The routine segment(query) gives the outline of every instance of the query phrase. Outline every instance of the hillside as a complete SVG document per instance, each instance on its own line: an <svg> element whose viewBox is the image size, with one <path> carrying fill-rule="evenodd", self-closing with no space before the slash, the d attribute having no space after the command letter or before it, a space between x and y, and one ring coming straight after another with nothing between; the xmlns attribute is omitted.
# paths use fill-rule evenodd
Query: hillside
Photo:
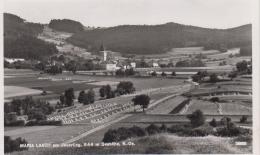
<svg viewBox="0 0 260 155"><path fill-rule="evenodd" d="M27 22L23 19L15 15L7 13L4 13L4 55L5 57L16 58L35 59L39 60L46 56L53 55L51 54L57 53L57 51L56 47L52 44L47 43L39 39L37 39L37 35L43 31L43 25L41 24L35 23L31 23Z"/></svg>
<svg viewBox="0 0 260 155"><path fill-rule="evenodd" d="M84 30L84 26L79 22L67 19L61 19L63 20L58 19L54 19L50 21L49 26L51 28L55 30L60 31L72 33L80 32Z"/></svg>
<svg viewBox="0 0 260 155"><path fill-rule="evenodd" d="M215 49L223 51L228 48L237 47L241 47L251 45L251 38L252 28L251 24L229 29L211 29L185 25L174 23L167 23L160 25L125 25L107 28L105 29L98 29L90 30L74 34L71 38L68 38L68 41L73 44L87 49L89 51L95 52L99 50L100 45L103 43L107 49L112 51L124 53L139 54L157 54L166 52L173 48L183 47L198 46L203 46L207 49Z"/></svg>
<svg viewBox="0 0 260 155"><path fill-rule="evenodd" d="M117 143L107 143L106 142L107 146L102 146L102 145L95 147L72 147L68 149L60 147L61 148L47 148L43 149L37 148L37 155L54 154L62 154L66 155L75 154L93 154L91 153L100 154L247 154L252 153L252 147L247 147L236 146L234 142L236 138L217 137L213 136L199 137L181 137L173 135L165 135L160 135L150 136L139 138L135 138L130 140L135 146L127 145L122 145L122 142L119 143L120 147L115 145ZM33 155L36 153L32 150L17 152L12 153L15 155L25 154L29 155ZM124 143L128 144L129 140Z"/></svg>

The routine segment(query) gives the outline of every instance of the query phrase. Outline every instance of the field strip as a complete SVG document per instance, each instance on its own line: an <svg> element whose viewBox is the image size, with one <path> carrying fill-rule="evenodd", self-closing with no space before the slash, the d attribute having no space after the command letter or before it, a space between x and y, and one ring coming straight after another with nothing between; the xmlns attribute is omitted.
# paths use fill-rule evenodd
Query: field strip
<svg viewBox="0 0 260 155"><path fill-rule="evenodd" d="M184 104L186 105L180 110L179 114L185 114L189 109L191 105L192 107L193 102L191 100L188 104Z"/></svg>
<svg viewBox="0 0 260 155"><path fill-rule="evenodd" d="M118 122L128 117L134 115L132 114L128 114L126 115L125 115L117 119L102 125L97 127L82 134L75 137L64 142L64 144L67 144L72 143L84 137L88 136L88 135L93 133L106 127L110 125Z"/></svg>
<svg viewBox="0 0 260 155"><path fill-rule="evenodd" d="M14 129L16 130L5 131L4 134L10 136L20 135L23 134L35 132L45 130L53 129L59 127L57 126L35 126L31 127L25 127L21 129L22 128Z"/></svg>

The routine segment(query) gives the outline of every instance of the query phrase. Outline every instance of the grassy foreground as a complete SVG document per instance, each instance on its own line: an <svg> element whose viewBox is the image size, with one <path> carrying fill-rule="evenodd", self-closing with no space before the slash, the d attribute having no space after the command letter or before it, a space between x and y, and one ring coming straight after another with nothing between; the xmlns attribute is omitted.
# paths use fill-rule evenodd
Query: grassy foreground
<svg viewBox="0 0 260 155"><path fill-rule="evenodd" d="M244 139L209 136L203 137L181 137L174 135L170 134L161 134L157 135L127 140L133 142L136 146L112 146L100 147L102 146L97 147L63 148L54 148L36 149L38 150L31 149L27 151L15 152L11 154L20 155L24 154L29 155L41 155L64 154L68 155L73 154L93 154L91 153L100 154L123 154L127 153L129 154L133 153L146 154L191 154L201 153L212 154L233 154L252 153L251 138L246 138ZM247 146L236 146L234 141L244 141L247 140L248 144Z"/></svg>

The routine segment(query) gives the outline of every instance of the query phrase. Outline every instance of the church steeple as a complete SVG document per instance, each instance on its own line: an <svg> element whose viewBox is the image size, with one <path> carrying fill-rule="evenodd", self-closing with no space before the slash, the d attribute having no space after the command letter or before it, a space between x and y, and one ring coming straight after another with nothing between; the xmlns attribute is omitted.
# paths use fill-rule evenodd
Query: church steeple
<svg viewBox="0 0 260 155"><path fill-rule="evenodd" d="M100 47L100 51L104 51L105 49L104 48L103 41Z"/></svg>

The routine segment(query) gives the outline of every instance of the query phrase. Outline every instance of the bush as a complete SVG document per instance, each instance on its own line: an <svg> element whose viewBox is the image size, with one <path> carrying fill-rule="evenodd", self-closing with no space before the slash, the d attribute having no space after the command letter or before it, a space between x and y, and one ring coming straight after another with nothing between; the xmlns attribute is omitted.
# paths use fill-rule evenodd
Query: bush
<svg viewBox="0 0 260 155"><path fill-rule="evenodd" d="M111 129L106 132L103 139L103 142L116 142L128 139L129 138L134 137L138 134L142 134L140 133L134 133L132 130L134 129L122 127L114 130L111 130Z"/></svg>
<svg viewBox="0 0 260 155"><path fill-rule="evenodd" d="M228 137L232 137L242 135L249 134L249 132L250 134L249 129L245 129L238 127L224 127L222 128L218 128L216 134L217 136Z"/></svg>
<svg viewBox="0 0 260 155"><path fill-rule="evenodd" d="M127 138L134 137L134 134L130 131L132 130L128 130L130 129L123 127L121 127L117 129L117 133L119 137L119 141L129 139Z"/></svg>
<svg viewBox="0 0 260 155"><path fill-rule="evenodd" d="M145 129L149 135L151 135L155 134L160 133L160 131L159 127L153 124L152 124L147 127Z"/></svg>
<svg viewBox="0 0 260 155"><path fill-rule="evenodd" d="M213 127L217 127L217 122L214 117L209 124Z"/></svg>
<svg viewBox="0 0 260 155"><path fill-rule="evenodd" d="M119 135L118 135L116 130L109 129L104 135L104 137L102 141L105 142L115 142L119 141Z"/></svg>
<svg viewBox="0 0 260 155"><path fill-rule="evenodd" d="M191 114L187 115L187 117L190 121L191 125L195 127L203 125L205 121L205 118L203 112L199 110L197 110Z"/></svg>
<svg viewBox="0 0 260 155"><path fill-rule="evenodd" d="M246 117L245 115L241 117L240 122L241 123L247 123L247 115Z"/></svg>
<svg viewBox="0 0 260 155"><path fill-rule="evenodd" d="M162 72L161 75L163 77L167 76L168 75L164 72Z"/></svg>
<svg viewBox="0 0 260 155"><path fill-rule="evenodd" d="M163 132L167 132L167 130L168 130L166 125L164 124L162 124L160 128L160 131Z"/></svg>
<svg viewBox="0 0 260 155"><path fill-rule="evenodd" d="M154 70L151 74L151 76L157 76L157 74Z"/></svg>
<svg viewBox="0 0 260 155"><path fill-rule="evenodd" d="M135 90L133 83L130 81L121 81L117 86L117 93L118 91L120 95L129 94L134 92Z"/></svg>
<svg viewBox="0 0 260 155"><path fill-rule="evenodd" d="M217 74L214 73L210 75L210 80L209 81L213 83L215 83L219 81Z"/></svg>
<svg viewBox="0 0 260 155"><path fill-rule="evenodd" d="M227 117L223 117L220 121L220 125L226 125L230 123L232 121L231 118Z"/></svg>
<svg viewBox="0 0 260 155"><path fill-rule="evenodd" d="M189 128L182 125L172 125L169 129L168 127L168 131L171 133L174 133L183 132L181 131L185 130Z"/></svg>
<svg viewBox="0 0 260 155"><path fill-rule="evenodd" d="M41 109L32 109L28 112L28 116L29 120L32 119L41 120L45 120L46 119L46 115L41 111L39 110Z"/></svg>
<svg viewBox="0 0 260 155"><path fill-rule="evenodd" d="M219 102L220 101L218 97L213 97L209 100L212 102Z"/></svg>
<svg viewBox="0 0 260 155"><path fill-rule="evenodd" d="M141 137L146 135L146 131L144 129L137 126L134 126L128 129L134 134L132 135L135 135L137 137Z"/></svg>
<svg viewBox="0 0 260 155"><path fill-rule="evenodd" d="M19 151L26 150L29 148L25 147L24 148L20 147L20 144L27 144L27 141L24 139L23 139L20 137L14 140L13 140L8 136L4 136L4 153L9 153L15 151Z"/></svg>
<svg viewBox="0 0 260 155"><path fill-rule="evenodd" d="M207 129L203 129L197 128L195 129L186 129L182 131L179 135L182 136L188 136L197 137L201 137L208 136L211 132L210 133Z"/></svg>

